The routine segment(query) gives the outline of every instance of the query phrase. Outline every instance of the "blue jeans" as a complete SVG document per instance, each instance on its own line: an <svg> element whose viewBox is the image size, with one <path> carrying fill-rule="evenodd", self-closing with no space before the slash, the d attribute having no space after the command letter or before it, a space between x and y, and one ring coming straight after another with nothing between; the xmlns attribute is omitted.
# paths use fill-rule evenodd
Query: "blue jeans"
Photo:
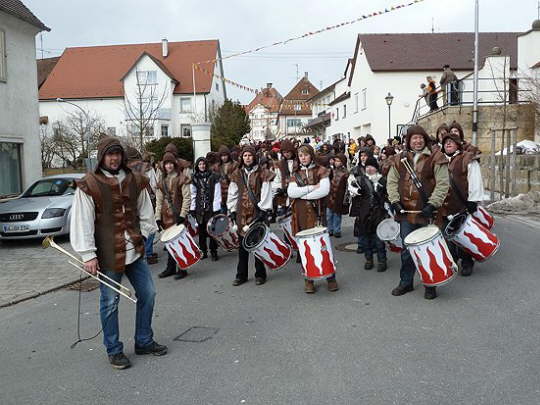
<svg viewBox="0 0 540 405"><path fill-rule="evenodd" d="M155 235L156 234L150 234L146 240L144 248L145 248L145 257L150 257L153 253L153 243Z"/></svg>
<svg viewBox="0 0 540 405"><path fill-rule="evenodd" d="M151 326L155 298L156 292L151 274L144 258L139 258L134 262L126 266L125 274L134 288L137 299L136 309L135 346L146 346L153 342L153 332ZM118 304L120 295L100 282L100 315L103 331L103 341L109 356L123 352L123 344L119 339L118 310ZM111 270L100 270L105 274L120 283L123 273L119 273Z"/></svg>
<svg viewBox="0 0 540 405"><path fill-rule="evenodd" d="M341 233L341 229L342 215L338 214L331 210L332 209L327 208L326 210L327 220L328 229L329 233L333 234L337 233Z"/></svg>
<svg viewBox="0 0 540 405"><path fill-rule="evenodd" d="M414 276L416 269L415 265L411 256L408 249L404 248L401 252L400 284L402 286L409 286L413 284ZM412 224L404 220L400 222L400 234L403 241L405 240L406 236L415 230L416 230L426 225L416 224Z"/></svg>
<svg viewBox="0 0 540 405"><path fill-rule="evenodd" d="M378 262L386 261L386 248L385 243L378 238L376 234L372 234L368 235L361 235L358 237L359 245L362 249L364 253L367 260L372 260L375 253L376 253Z"/></svg>

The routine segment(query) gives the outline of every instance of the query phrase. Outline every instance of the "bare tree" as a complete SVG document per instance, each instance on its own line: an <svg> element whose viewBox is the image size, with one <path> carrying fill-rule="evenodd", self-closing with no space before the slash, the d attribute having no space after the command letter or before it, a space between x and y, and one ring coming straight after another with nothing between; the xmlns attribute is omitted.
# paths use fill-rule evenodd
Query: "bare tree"
<svg viewBox="0 0 540 405"><path fill-rule="evenodd" d="M70 166L74 168L78 167L80 160L81 153L79 144L79 140L76 134L74 134L64 122L57 121L52 124L53 132L52 140L55 154L63 163L63 166Z"/></svg>
<svg viewBox="0 0 540 405"><path fill-rule="evenodd" d="M56 154L55 151L54 140L50 133L48 125L41 124L39 136L40 136L41 152L41 156L42 168L48 168L52 167L52 164Z"/></svg>
<svg viewBox="0 0 540 405"><path fill-rule="evenodd" d="M135 138L138 142L137 146L140 151L144 151L144 135L151 135L163 104L167 96L167 87L160 95L158 84L149 80L149 76L148 72L136 70L136 85L135 92L132 97L125 96L124 100L125 112L128 120L132 125L127 125L128 138Z"/></svg>
<svg viewBox="0 0 540 405"><path fill-rule="evenodd" d="M77 140L80 150L81 157L88 157L89 150L95 149L97 142L102 134L106 133L106 128L103 119L85 110L85 112L77 110L67 116L65 123L68 129Z"/></svg>

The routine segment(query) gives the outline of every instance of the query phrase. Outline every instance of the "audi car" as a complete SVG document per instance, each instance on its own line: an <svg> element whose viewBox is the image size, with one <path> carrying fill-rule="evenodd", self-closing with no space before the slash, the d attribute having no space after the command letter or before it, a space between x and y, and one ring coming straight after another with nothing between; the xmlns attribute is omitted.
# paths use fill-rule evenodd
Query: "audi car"
<svg viewBox="0 0 540 405"><path fill-rule="evenodd" d="M8 201L0 202L0 240L13 240L18 239L41 238L48 236L64 235L69 233L70 217L70 211L76 186L75 180L82 178L84 174L74 173L76 174L64 174L45 177L35 182L19 196Z"/></svg>

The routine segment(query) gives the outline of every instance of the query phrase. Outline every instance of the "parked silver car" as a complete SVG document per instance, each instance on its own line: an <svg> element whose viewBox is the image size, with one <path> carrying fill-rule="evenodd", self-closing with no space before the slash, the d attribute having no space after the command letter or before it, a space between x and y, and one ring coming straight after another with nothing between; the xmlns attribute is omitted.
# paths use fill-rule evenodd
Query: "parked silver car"
<svg viewBox="0 0 540 405"><path fill-rule="evenodd" d="M84 174L77 173L73 174L64 174L45 177L35 182L17 198L0 203L0 240L9 240L35 238L42 238L49 235L63 235L69 233L70 213L75 187L75 179L83 178Z"/></svg>

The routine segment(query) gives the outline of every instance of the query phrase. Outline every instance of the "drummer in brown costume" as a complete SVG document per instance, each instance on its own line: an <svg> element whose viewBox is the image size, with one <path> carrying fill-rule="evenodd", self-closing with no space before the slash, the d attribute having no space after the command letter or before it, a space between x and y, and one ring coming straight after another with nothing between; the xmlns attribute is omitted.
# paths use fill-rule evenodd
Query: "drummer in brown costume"
<svg viewBox="0 0 540 405"><path fill-rule="evenodd" d="M150 198L146 190L147 178L134 173L127 167L125 153L118 139L106 136L98 143L98 167L78 182L71 211L70 238L73 249L81 255L85 270L95 275L98 270L119 283L125 274L134 288L137 297L135 335L135 353L139 355L146 354L161 355L166 354L168 348L155 342L151 325L156 292L151 274L144 258L144 238L157 230ZM100 284L100 314L103 331L103 340L111 364L114 368L121 369L129 367L130 362L123 352L123 344L119 341L118 304L119 295L104 284Z"/></svg>
<svg viewBox="0 0 540 405"><path fill-rule="evenodd" d="M171 152L166 152L163 156L162 163L164 174L158 185L156 196L156 208L155 217L159 228L163 229L167 229L175 225L179 225L184 223L190 207L191 202L190 179L180 169L176 158ZM180 270L176 273L176 263L173 257L168 252L167 268L157 276L163 278L175 275L175 279L182 279L188 275L186 270Z"/></svg>
<svg viewBox="0 0 540 405"><path fill-rule="evenodd" d="M228 189L230 182L230 177L233 172L237 169L238 163L232 160L230 151L228 147L222 144L218 151L220 159L219 169L221 189L222 198L221 203L221 213L227 215L227 201Z"/></svg>
<svg viewBox="0 0 540 405"><path fill-rule="evenodd" d="M271 171L261 168L258 164L255 147L245 146L242 151L240 167L235 170L230 177L231 181L229 185L227 205L231 218L237 225L240 239L239 258L236 277L232 285L237 286L245 283L248 279L248 270L249 252L245 250L242 244L242 240L246 233L245 227L253 223L266 221L269 212L272 208L272 187L271 183L275 175ZM263 262L255 257L255 281L257 286L265 283L267 278L266 270Z"/></svg>
<svg viewBox="0 0 540 405"><path fill-rule="evenodd" d="M330 190L327 201L327 223L330 236L333 236L337 238L341 238L341 229L342 215L348 213L348 207L345 203L345 198L347 187L348 174L347 167L347 158L343 153L339 153L333 158L334 163L331 169L331 179Z"/></svg>
<svg viewBox="0 0 540 405"><path fill-rule="evenodd" d="M440 207L446 197L449 187L448 162L442 153L438 151L432 152L429 146L429 136L421 126L415 125L408 129L405 142L406 148L401 154L394 157L394 162L387 176L387 188L389 200L392 204L392 208L395 214L396 221L400 222L400 233L403 241L413 231L427 225L434 217L436 209ZM413 290L413 282L415 270L415 266L408 249L402 249L401 256L400 283L391 293L397 297ZM421 191L414 185L411 177L401 159L407 159L422 184ZM424 298L429 299L437 298L436 287L425 287ZM417 211L420 213L404 213L404 211Z"/></svg>
<svg viewBox="0 0 540 405"><path fill-rule="evenodd" d="M280 145L281 159L276 162L275 167L275 171L276 175L272 183L272 187L277 208L278 216L284 214L288 207L288 202L287 189L290 177L294 169L296 162L296 149L290 140L283 140Z"/></svg>
<svg viewBox="0 0 540 405"><path fill-rule="evenodd" d="M463 143L459 135L454 132L450 132L443 136L441 140L444 153L449 162L448 166L450 182L450 187L447 196L438 212L437 218L437 222L445 227L448 223L448 216L453 216L466 211L472 215L478 208L478 202L484 200L484 192L483 183L480 166L478 162L478 157L474 151L463 151ZM470 276L473 271L474 261L472 257L453 243L449 242L449 246L455 260L461 259L461 276Z"/></svg>
<svg viewBox="0 0 540 405"><path fill-rule="evenodd" d="M291 177L288 189L288 195L292 200L292 231L294 235L301 231L316 227L321 221L323 215L322 208L322 201L328 194L330 190L329 170L319 165L315 161L315 153L313 148L309 145L303 145L298 148L298 165ZM328 289L331 291L338 291L338 285L334 274L327 279L328 283ZM305 287L304 291L307 293L315 293L316 289L313 281L305 278Z"/></svg>

